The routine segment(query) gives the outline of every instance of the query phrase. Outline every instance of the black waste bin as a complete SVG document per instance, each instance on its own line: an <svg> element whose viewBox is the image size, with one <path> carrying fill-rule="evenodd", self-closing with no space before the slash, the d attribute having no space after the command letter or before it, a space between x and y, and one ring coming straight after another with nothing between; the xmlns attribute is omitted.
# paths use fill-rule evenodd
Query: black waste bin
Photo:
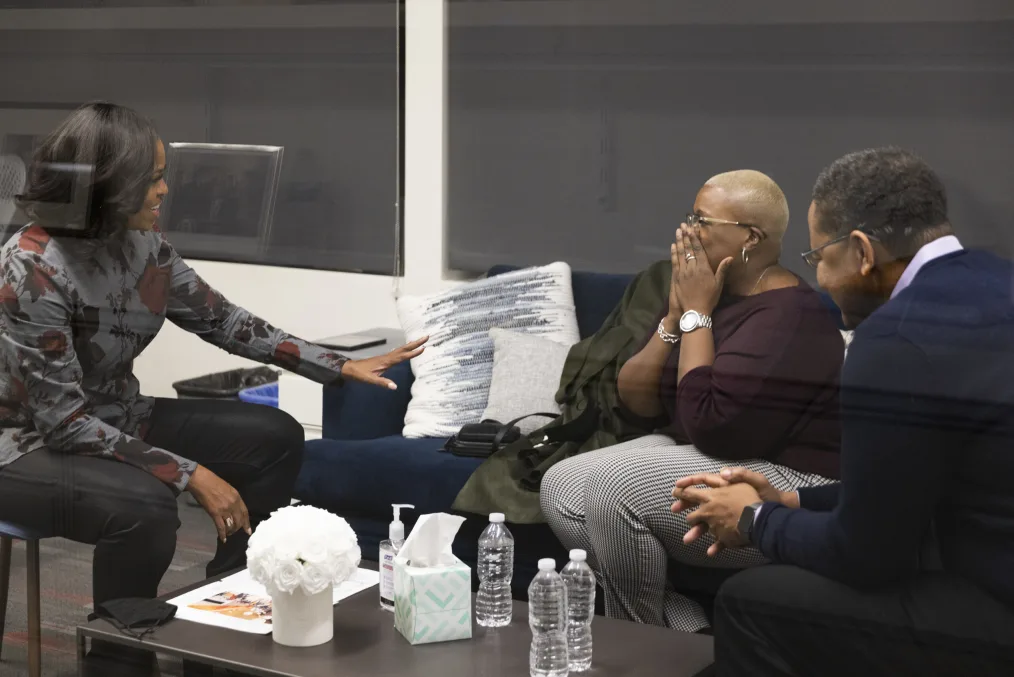
<svg viewBox="0 0 1014 677"><path fill-rule="evenodd" d="M239 400L238 394L241 390L278 381L278 372L268 367L257 367L232 370L210 374L173 383L178 399L222 399ZM187 493L187 500L190 505L199 507L199 504L192 494Z"/></svg>
<svg viewBox="0 0 1014 677"><path fill-rule="evenodd" d="M238 399L238 393L243 389L260 386L269 383L277 382L279 373L273 369L268 367L258 367L232 370L210 374L173 383L178 398L183 399L207 398L222 399Z"/></svg>

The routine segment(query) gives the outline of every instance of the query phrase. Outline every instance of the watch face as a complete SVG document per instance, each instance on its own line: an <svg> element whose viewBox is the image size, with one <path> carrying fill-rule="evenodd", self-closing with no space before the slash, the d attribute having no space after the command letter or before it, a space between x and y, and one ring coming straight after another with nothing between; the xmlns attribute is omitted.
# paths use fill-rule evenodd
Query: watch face
<svg viewBox="0 0 1014 677"><path fill-rule="evenodd" d="M690 332L699 326L700 316L696 311L691 310L686 312L682 315L679 323L681 331L686 332Z"/></svg>
<svg viewBox="0 0 1014 677"><path fill-rule="evenodd" d="M765 504L761 503L755 503L743 508L743 512L739 516L739 522L735 525L741 536L748 538L752 535L753 529L753 521L757 511Z"/></svg>
<svg viewBox="0 0 1014 677"><path fill-rule="evenodd" d="M749 538L751 534L754 520L755 508L754 504L744 507L737 525L738 530L742 536Z"/></svg>

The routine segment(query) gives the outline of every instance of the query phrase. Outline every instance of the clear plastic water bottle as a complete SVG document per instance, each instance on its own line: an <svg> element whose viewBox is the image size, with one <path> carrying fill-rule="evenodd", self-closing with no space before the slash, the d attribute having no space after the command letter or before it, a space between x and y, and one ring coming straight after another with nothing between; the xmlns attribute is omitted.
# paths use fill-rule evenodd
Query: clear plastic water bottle
<svg viewBox="0 0 1014 677"><path fill-rule="evenodd" d="M592 661L592 630L591 626L594 615L596 584L595 574L587 563L587 554L585 550L575 549L570 551L570 561L560 573L566 584L568 604L568 617L567 632L569 667L571 672L583 672L590 668Z"/></svg>
<svg viewBox="0 0 1014 677"><path fill-rule="evenodd" d="M504 524L505 517L503 513L492 513L489 518L490 523L480 536L478 544L478 573L480 584L476 599L476 622L482 627L501 627L509 625L512 620L512 604L511 584L513 573L515 544L513 536Z"/></svg>
<svg viewBox="0 0 1014 677"><path fill-rule="evenodd" d="M565 631L567 620L567 590L563 579L555 569L555 561L551 559L543 559L538 562L539 572L533 580L528 589L529 601L529 624L533 635L530 653L530 677L567 677L569 670L567 640Z"/></svg>

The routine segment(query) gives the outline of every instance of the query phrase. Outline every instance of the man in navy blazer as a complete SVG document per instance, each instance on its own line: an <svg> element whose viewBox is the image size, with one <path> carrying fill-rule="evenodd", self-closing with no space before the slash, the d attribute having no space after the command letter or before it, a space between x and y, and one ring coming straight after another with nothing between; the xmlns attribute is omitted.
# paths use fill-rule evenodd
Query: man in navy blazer
<svg viewBox="0 0 1014 677"><path fill-rule="evenodd" d="M781 494L761 476L739 468L679 479L672 510L691 510L689 541L708 535L712 555L726 547L756 546L773 564L737 574L720 589L715 608L716 669L721 676L816 675L1014 675L1014 268L1010 262L987 253L964 249L951 230L942 181L923 160L899 148L881 148L848 154L824 169L815 184L809 214L810 250L803 255L856 332L843 367L841 382L841 483Z"/></svg>

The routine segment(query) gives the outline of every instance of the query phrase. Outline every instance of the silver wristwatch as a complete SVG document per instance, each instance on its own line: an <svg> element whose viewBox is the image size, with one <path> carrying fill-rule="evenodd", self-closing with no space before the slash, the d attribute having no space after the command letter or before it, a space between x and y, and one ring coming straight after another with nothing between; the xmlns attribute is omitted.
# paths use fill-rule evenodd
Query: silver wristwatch
<svg viewBox="0 0 1014 677"><path fill-rule="evenodd" d="M679 323L679 327L682 333L689 333L699 328L712 328L712 317L705 315L693 310L687 310L681 317Z"/></svg>

